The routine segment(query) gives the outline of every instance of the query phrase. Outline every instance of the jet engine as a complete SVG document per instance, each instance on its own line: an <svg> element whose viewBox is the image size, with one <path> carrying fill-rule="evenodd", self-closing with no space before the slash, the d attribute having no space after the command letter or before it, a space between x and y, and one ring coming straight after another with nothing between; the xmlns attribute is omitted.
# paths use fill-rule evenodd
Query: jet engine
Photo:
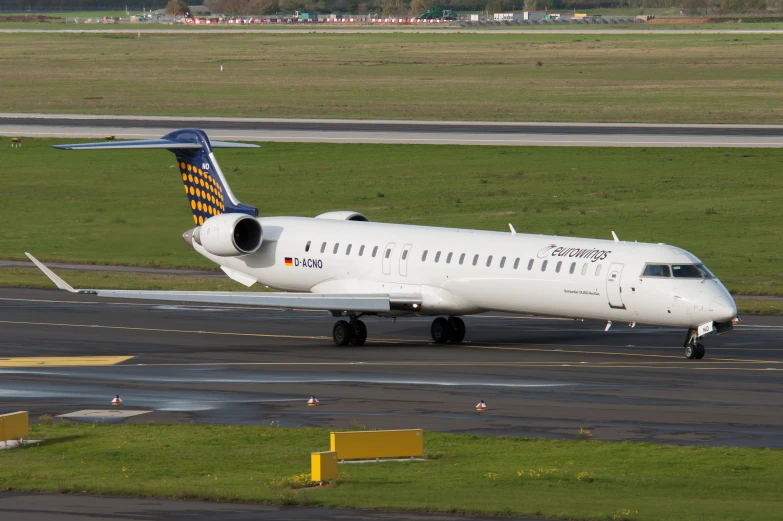
<svg viewBox="0 0 783 521"><path fill-rule="evenodd" d="M205 221L203 225L193 230L193 240L199 244L210 254L226 257L250 254L258 250L263 240L262 228L258 220L246 214L228 213L211 217Z"/></svg>

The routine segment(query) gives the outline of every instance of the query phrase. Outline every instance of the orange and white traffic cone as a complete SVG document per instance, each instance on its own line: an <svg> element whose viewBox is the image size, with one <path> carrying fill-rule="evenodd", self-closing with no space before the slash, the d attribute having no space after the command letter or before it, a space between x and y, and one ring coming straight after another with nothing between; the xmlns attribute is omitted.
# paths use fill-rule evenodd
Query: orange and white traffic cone
<svg viewBox="0 0 783 521"><path fill-rule="evenodd" d="M487 409L487 406L483 400L479 400L481 401L476 405L476 410L479 412L481 412Z"/></svg>
<svg viewBox="0 0 783 521"><path fill-rule="evenodd" d="M111 401L111 405L114 406L121 406L123 403L122 399L118 396L120 395L116 395L114 399Z"/></svg>
<svg viewBox="0 0 783 521"><path fill-rule="evenodd" d="M310 406L316 406L320 403L319 402L314 396L311 396L307 402L307 405Z"/></svg>

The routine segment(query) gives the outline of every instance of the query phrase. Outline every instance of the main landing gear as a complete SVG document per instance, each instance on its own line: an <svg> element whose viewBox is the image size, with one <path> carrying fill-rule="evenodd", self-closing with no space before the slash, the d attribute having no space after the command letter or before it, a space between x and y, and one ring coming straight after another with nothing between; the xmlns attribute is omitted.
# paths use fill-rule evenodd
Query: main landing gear
<svg viewBox="0 0 783 521"><path fill-rule="evenodd" d="M344 320L340 320L335 323L333 330L333 337L334 343L338 346L345 346L349 345L360 346L364 345L367 339L367 328L363 321L356 317L351 316L350 321ZM459 343L463 341L466 333L466 329L464 321L458 317L452 316L447 318L443 317L438 317L432 322L431 329L432 338L435 343L444 344L448 342Z"/></svg>
<svg viewBox="0 0 783 521"><path fill-rule="evenodd" d="M463 341L466 332L466 328L463 319L452 316L447 319L443 317L438 317L432 322L431 329L431 334L432 338L435 343L443 344L448 342L459 343Z"/></svg>
<svg viewBox="0 0 783 521"><path fill-rule="evenodd" d="M333 331L333 339L335 344L339 346L353 345L358 346L364 345L367 339L367 329L364 322L355 317L351 317L350 322L343 320L338 321L334 326Z"/></svg>
<svg viewBox="0 0 783 521"><path fill-rule="evenodd" d="M684 345L686 359L702 359L705 354L705 349L704 345L698 342L697 329L689 329Z"/></svg>

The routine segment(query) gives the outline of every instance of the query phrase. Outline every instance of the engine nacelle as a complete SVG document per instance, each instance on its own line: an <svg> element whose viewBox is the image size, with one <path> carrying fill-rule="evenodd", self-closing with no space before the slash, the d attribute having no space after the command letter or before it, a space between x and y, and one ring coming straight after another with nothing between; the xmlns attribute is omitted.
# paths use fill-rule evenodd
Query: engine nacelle
<svg viewBox="0 0 783 521"><path fill-rule="evenodd" d="M343 220L358 221L369 222L369 219L364 215L360 213L352 211L334 211L321 214L315 217L320 219Z"/></svg>
<svg viewBox="0 0 783 521"><path fill-rule="evenodd" d="M253 253L258 250L263 240L262 228L258 220L246 214L228 213L211 217L205 221L203 225L195 229L193 233L193 240L199 244L210 254L223 257L244 255Z"/></svg>

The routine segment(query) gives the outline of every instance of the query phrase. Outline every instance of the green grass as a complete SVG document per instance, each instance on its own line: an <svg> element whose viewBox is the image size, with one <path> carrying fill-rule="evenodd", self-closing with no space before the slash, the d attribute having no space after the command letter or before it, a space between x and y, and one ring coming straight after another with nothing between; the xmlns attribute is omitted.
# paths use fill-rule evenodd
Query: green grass
<svg viewBox="0 0 783 521"><path fill-rule="evenodd" d="M325 489L297 491L273 484L309 471L309 452L329 449L328 429L197 425L97 425L61 424L52 426L31 426L31 438L50 440L41 445L0 452L0 489L206 499L210 500L483 513L570 519L683 521L713 519L777 520L783 507L780 488L783 451L767 449L685 447L591 441L570 441L425 433L425 450L431 461L414 463L388 463L340 466L337 486Z"/></svg>
<svg viewBox="0 0 783 521"><path fill-rule="evenodd" d="M56 273L73 287L81 289L129 289L200 291L266 291L264 287L258 284L250 288L233 281L226 276L222 278L210 278L194 276L180 276L128 273L100 272L76 270L62 270L54 269ZM54 284L37 269L23 268L0 268L0 287L47 288L55 288Z"/></svg>
<svg viewBox="0 0 783 521"><path fill-rule="evenodd" d="M777 58L783 54L783 35L574 35L444 34L272 34L260 32L256 34L147 34L139 38L134 34L0 34L0 112L35 112L199 116L379 118L387 119L724 123L781 123L783 114L783 70ZM150 59L163 54L172 59Z"/></svg>
<svg viewBox="0 0 783 521"><path fill-rule="evenodd" d="M292 215L313 216L329 210L348 209L365 213L371 220L505 231L510 221L519 232L610 238L614 229L622 240L671 243L687 249L701 258L735 293L770 295L783 294L783 190L782 149L715 149L503 147L265 143L260 150L220 150L217 156L234 192L243 201L258 206L262 215ZM58 151L47 146L64 140L24 140L22 148L0 147L0 159L5 167L4 197L0 199L0 215L9 216L0 240L0 258L24 260L26 250L43 260L180 267L215 267L185 245L180 236L193 222L171 154L161 151Z"/></svg>

